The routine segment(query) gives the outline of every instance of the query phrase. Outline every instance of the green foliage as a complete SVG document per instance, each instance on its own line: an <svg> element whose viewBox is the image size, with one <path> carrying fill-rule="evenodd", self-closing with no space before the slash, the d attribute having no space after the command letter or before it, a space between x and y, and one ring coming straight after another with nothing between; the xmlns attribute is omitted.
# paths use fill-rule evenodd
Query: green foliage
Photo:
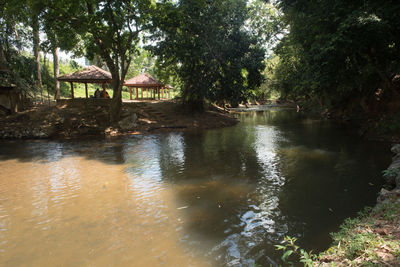
<svg viewBox="0 0 400 267"><path fill-rule="evenodd" d="M321 105L328 106L344 106L350 101L360 97L372 98L377 88L383 88L387 94L395 94L391 79L400 71L400 25L397 15L400 11L400 4L396 1L360 1L331 1L281 0L280 5L284 13L284 20L290 25L290 33L285 36L275 51L281 60L277 70L277 78L279 82L279 88L284 96L297 97L316 98Z"/></svg>
<svg viewBox="0 0 400 267"><path fill-rule="evenodd" d="M267 49L268 55L280 40L281 37L287 32L286 25L282 18L283 14L274 4L267 2L263 0L248 1L249 16L248 14L248 27L252 34L257 37L260 43Z"/></svg>
<svg viewBox="0 0 400 267"><path fill-rule="evenodd" d="M399 133L400 131L400 112L396 112L383 117L379 120L377 127L380 132L383 133Z"/></svg>
<svg viewBox="0 0 400 267"><path fill-rule="evenodd" d="M294 262L290 261L288 261L289 257L292 255L297 257L299 262L304 264L304 266L311 267L313 266L313 260L317 257L316 255L312 253L312 251L308 252L296 245L297 238L293 237L285 236L282 245L276 245L274 246L278 249L276 250L281 250L284 252L281 258L283 262L284 262L292 266L294 265Z"/></svg>
<svg viewBox="0 0 400 267"><path fill-rule="evenodd" d="M156 47L153 47L153 52L159 56L159 62L164 66L169 65L182 81L183 87L182 95L185 100L201 108L202 104L205 99L212 101L228 101L234 106L247 99L249 92L258 86L262 80L261 72L264 67L262 61L265 52L257 44L257 40L244 30L244 24L247 17L246 1L225 1L187 0L189 1L167 2L158 5L158 13L154 18L154 24L159 28L154 37L159 41Z"/></svg>
<svg viewBox="0 0 400 267"><path fill-rule="evenodd" d="M382 172L384 177L388 177L387 178L391 177L395 177L399 175L400 175L400 171L399 169L391 168L389 169L387 169Z"/></svg>
<svg viewBox="0 0 400 267"><path fill-rule="evenodd" d="M386 258L382 258L382 253L387 256L387 253L391 253L398 261L400 254L400 245L397 238L390 233L380 234L382 227L388 227L385 229L392 229L398 227L398 221L400 209L400 201L385 201L378 204L373 208L366 207L356 218L348 218L340 227L340 231L336 233L331 234L334 241L333 246L318 256L318 260L322 261L326 258L335 261L331 264L340 263L350 266L377 266L394 264L396 261L385 262Z"/></svg>
<svg viewBox="0 0 400 267"><path fill-rule="evenodd" d="M279 63L279 57L275 55L272 55L271 57L265 60L265 64L266 66L263 72L264 80L264 81L259 87L254 90L254 96L255 100L263 101L264 100L275 100L279 98L280 98L280 92L277 87L278 82L276 74L277 66Z"/></svg>

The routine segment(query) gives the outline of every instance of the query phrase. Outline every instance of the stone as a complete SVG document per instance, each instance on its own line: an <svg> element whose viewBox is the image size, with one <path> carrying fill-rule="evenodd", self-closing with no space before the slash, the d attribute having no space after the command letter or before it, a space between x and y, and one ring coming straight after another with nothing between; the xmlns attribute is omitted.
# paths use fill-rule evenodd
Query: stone
<svg viewBox="0 0 400 267"><path fill-rule="evenodd" d="M137 127L137 123L138 119L136 113L134 113L130 115L123 119L118 122L119 127L123 130L132 130L136 128Z"/></svg>
<svg viewBox="0 0 400 267"><path fill-rule="evenodd" d="M379 193L377 200L378 203L380 203L386 200L386 198L387 200L390 194L390 191L383 188L382 188L380 192Z"/></svg>
<svg viewBox="0 0 400 267"><path fill-rule="evenodd" d="M397 154L395 155L400 154L400 144L398 144L394 145L391 149L392 153Z"/></svg>

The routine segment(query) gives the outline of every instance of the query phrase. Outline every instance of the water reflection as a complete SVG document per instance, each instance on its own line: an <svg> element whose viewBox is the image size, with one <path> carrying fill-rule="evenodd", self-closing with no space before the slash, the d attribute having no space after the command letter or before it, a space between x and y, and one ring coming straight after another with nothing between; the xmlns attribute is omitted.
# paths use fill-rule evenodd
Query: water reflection
<svg viewBox="0 0 400 267"><path fill-rule="evenodd" d="M173 133L107 140L59 141L36 141L2 142L0 154L0 265L12 266L21 265L41 266L46 265L85 265L186 266L248 266L255 263L264 266L280 264L280 254L273 248L286 234L301 237L302 245L313 250L324 249L330 242L328 232L335 230L344 217L352 215L364 205L373 203L380 186L379 173L388 164L390 155L385 145L362 141L327 123L305 118L289 110L269 110L238 115L243 123L231 128L199 132Z"/></svg>

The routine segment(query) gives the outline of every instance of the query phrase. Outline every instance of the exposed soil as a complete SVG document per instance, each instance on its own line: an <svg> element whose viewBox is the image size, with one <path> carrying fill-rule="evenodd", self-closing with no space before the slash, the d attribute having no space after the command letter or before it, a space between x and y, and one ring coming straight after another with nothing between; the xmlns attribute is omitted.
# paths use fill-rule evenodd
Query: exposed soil
<svg viewBox="0 0 400 267"><path fill-rule="evenodd" d="M239 121L228 113L215 108L211 108L204 112L199 113L190 111L184 108L180 103L171 100L169 101L138 101L124 102L121 113L121 119L118 124L110 125L108 118L108 106L87 105L77 102L75 104L47 105L37 106L31 109L11 115L0 117L0 138L72 138L90 135L110 135L114 136L119 135L149 133L160 131L177 131L216 128L234 125Z"/></svg>

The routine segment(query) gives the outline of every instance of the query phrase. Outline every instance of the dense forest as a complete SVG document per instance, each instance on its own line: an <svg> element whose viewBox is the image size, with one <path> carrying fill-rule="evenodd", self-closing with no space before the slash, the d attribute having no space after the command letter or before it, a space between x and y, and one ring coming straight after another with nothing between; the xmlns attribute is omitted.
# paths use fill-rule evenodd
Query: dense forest
<svg viewBox="0 0 400 267"><path fill-rule="evenodd" d="M269 1L256 0L252 1L239 0L211 1L204 0L164 1L141 0L95 1L8 0L0 4L0 51L3 80L8 80L27 92L43 92L43 88L56 98L67 94L67 89L59 85L55 78L59 75L80 68L74 61L59 64L59 49L74 57L84 57L91 63L109 70L113 78L113 89L112 120L118 120L121 104L122 82L133 75L146 71L179 89L182 100L194 108L201 109L205 101L234 106L254 100L262 101L272 96L287 101L293 101L303 108L311 107L323 114L334 114L346 118L354 115L371 117L385 114L387 121L381 122L393 131L400 127L399 113L400 99L399 85L400 61L400 23L397 18L400 11L400 4L395 1L317 1L291 0Z"/></svg>

